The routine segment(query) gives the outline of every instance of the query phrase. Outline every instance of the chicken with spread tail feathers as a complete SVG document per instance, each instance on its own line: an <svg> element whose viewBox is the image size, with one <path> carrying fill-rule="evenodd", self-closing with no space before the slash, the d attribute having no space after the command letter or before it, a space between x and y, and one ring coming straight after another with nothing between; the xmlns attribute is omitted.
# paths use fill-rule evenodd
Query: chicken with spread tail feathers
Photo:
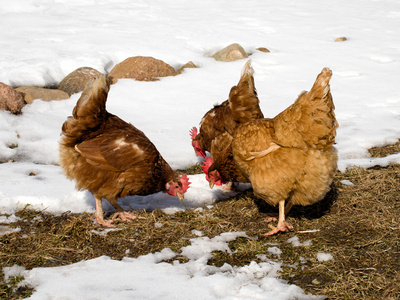
<svg viewBox="0 0 400 300"><path fill-rule="evenodd" d="M143 133L131 124L106 111L106 102L111 80L104 75L100 75L87 85L76 105L71 116L65 121L62 127L62 137L60 143L60 163L68 179L75 180L77 189L87 189L93 194L96 200L96 216L97 223L106 226L113 227L113 221L118 217L124 221L137 217L127 212L117 203L118 199L132 195L146 195L162 191L174 196L178 196L182 201L190 183L186 175L178 176L163 158L154 145ZM102 198L106 199L116 210L112 220L103 220Z"/></svg>
<svg viewBox="0 0 400 300"><path fill-rule="evenodd" d="M254 194L271 205L279 204L279 217L277 227L264 235L270 235L291 230L293 227L285 221L285 216L293 205L311 205L321 200L330 189L334 174L337 168L337 152L333 145L335 141L336 131L338 124L335 118L334 107L329 84L332 74L330 68L324 68L317 78L310 91L301 93L296 101L289 107L272 119L258 119L239 125L233 136L232 149L234 160L237 166L252 184Z"/></svg>
<svg viewBox="0 0 400 300"><path fill-rule="evenodd" d="M259 106L259 101L255 87L253 75L254 71L249 60L245 65L242 70L240 79L237 85L231 88L228 99L219 105L216 105L204 115L200 123L200 132L197 134L197 128L193 127L190 133L192 140L192 144L197 155L206 158L206 150L210 153L211 159L206 160L202 168L206 174L206 178L210 183L210 187L226 183L239 182L247 182L245 177L241 173L234 163L231 148L232 137L235 130L238 125L253 120L263 118L263 114ZM210 166L214 171L209 171Z"/></svg>

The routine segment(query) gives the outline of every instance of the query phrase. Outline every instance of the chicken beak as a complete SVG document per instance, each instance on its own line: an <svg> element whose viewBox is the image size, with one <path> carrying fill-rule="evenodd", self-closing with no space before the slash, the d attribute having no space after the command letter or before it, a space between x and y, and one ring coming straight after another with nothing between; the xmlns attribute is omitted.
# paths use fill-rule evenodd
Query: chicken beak
<svg viewBox="0 0 400 300"><path fill-rule="evenodd" d="M181 202L182 201L184 200L184 196L183 193L177 192L177 194L176 194Z"/></svg>
<svg viewBox="0 0 400 300"><path fill-rule="evenodd" d="M179 192L176 193L176 194L181 202L182 202L185 208L186 211L187 209L187 208L183 200L184 200L184 194Z"/></svg>
<svg viewBox="0 0 400 300"><path fill-rule="evenodd" d="M209 186L212 190L215 184L213 183L215 182L210 181L209 184Z"/></svg>

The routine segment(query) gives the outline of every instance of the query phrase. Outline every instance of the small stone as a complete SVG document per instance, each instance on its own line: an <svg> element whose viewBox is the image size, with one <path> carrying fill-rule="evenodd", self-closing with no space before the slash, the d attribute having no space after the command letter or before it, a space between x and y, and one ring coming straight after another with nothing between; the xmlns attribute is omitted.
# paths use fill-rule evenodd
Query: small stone
<svg viewBox="0 0 400 300"><path fill-rule="evenodd" d="M61 90L57 89L49 89L37 87L24 86L16 88L17 91L23 94L25 102L30 105L34 100L39 99L44 100L42 101L62 100L67 99L71 96L69 94Z"/></svg>
<svg viewBox="0 0 400 300"><path fill-rule="evenodd" d="M174 76L177 74L174 68L168 64L160 60L150 57L137 56L135 57L131 57L126 59L122 62L118 64L110 71L109 75L112 79L112 83L116 83L118 79L124 78L128 78L135 79L139 81L157 81L159 77Z"/></svg>
<svg viewBox="0 0 400 300"><path fill-rule="evenodd" d="M238 44L234 43L219 51L212 55L213 58L218 61L223 61L228 62L235 61L241 59L247 58L248 56L244 49Z"/></svg>
<svg viewBox="0 0 400 300"><path fill-rule="evenodd" d="M345 37L340 37L336 38L335 42L343 42L349 40Z"/></svg>
<svg viewBox="0 0 400 300"><path fill-rule="evenodd" d="M177 74L181 74L185 68L199 68L191 61L189 61L189 62L185 64L176 71Z"/></svg>
<svg viewBox="0 0 400 300"><path fill-rule="evenodd" d="M270 50L264 47L260 47L256 49L256 50L266 53L270 53Z"/></svg>
<svg viewBox="0 0 400 300"><path fill-rule="evenodd" d="M322 283L317 279L313 279L312 282L312 284L316 285L320 285Z"/></svg>
<svg viewBox="0 0 400 300"><path fill-rule="evenodd" d="M21 112L21 110L25 104L23 97L23 95L16 90L10 86L3 83L0 83L0 109L9 111L14 114L17 114Z"/></svg>
<svg viewBox="0 0 400 300"><path fill-rule="evenodd" d="M87 82L95 78L101 73L95 69L88 67L82 67L77 69L69 74L59 83L57 88L71 95L83 91L85 87Z"/></svg>

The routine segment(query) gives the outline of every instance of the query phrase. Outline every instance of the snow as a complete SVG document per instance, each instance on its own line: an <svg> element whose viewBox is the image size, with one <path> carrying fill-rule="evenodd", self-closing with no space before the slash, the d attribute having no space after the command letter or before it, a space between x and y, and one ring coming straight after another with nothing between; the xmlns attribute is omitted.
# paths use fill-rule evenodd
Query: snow
<svg viewBox="0 0 400 300"><path fill-rule="evenodd" d="M225 264L220 267L207 265L213 251L231 251L227 243L237 238L247 236L242 232L231 232L222 234L211 239L207 238L196 238L191 240L191 245L182 248L180 253L176 253L168 248L156 253L144 255L137 258L124 258L120 261L113 260L106 256L79 262L69 266L46 268L38 268L28 271L18 265L2 268L6 279L12 276L22 276L26 278L18 285L27 285L35 287L36 291L29 299L110 299L118 295L118 299L187 299L188 295L193 299L320 299L324 299L324 296L318 296L306 295L298 286L290 285L278 278L281 264L270 260L258 263L252 262L246 266L238 267ZM162 261L172 259L179 255L188 258L188 262L184 263L174 260L172 264Z"/></svg>
<svg viewBox="0 0 400 300"><path fill-rule="evenodd" d="M341 180L340 182L344 185L349 186L353 186L354 185L351 181L347 180Z"/></svg>
<svg viewBox="0 0 400 300"><path fill-rule="evenodd" d="M22 229L20 228L11 228L8 226L0 225L0 235L4 235L15 232L18 232Z"/></svg>
<svg viewBox="0 0 400 300"><path fill-rule="evenodd" d="M273 247L269 247L268 246L267 251L275 255L276 255L279 259L282 252L283 251L279 248L275 246Z"/></svg>
<svg viewBox="0 0 400 300"><path fill-rule="evenodd" d="M292 244L292 247L309 246L313 245L311 240L307 240L301 243L299 237L295 236L293 236L287 240L287 242Z"/></svg>
<svg viewBox="0 0 400 300"><path fill-rule="evenodd" d="M321 262L331 260L333 259L333 256L331 254L327 253L317 253L317 260Z"/></svg>
<svg viewBox="0 0 400 300"><path fill-rule="evenodd" d="M291 104L302 90L309 90L319 72L325 67L333 69L331 88L339 124L336 142L339 155L339 171L354 166L368 167L400 162L400 153L381 158L372 158L366 149L396 143L400 137L400 95L398 91L400 52L400 4L392 0L340 0L324 3L315 0L303 1L244 1L178 0L157 1L99 0L28 0L12 1L0 0L0 49L0 82L11 85L54 86L68 74L79 67L88 66L106 74L118 63L131 56L153 56L177 68L192 60L199 68L186 70L179 76L163 78L156 82L141 82L125 79L112 86L107 105L109 111L132 123L147 135L174 169L183 169L198 162L190 143L189 131L214 104L226 100L232 85L236 84L246 59L228 63L215 61L210 55L232 43L240 43L251 56L257 90L265 116L272 117ZM187 264L168 264L156 259L153 254L135 259L116 261L103 257L60 268L37 268L24 273L37 290L31 298L64 298L63 290L69 299L82 298L90 292L102 299L111 294L120 298L135 296L143 299L179 297L187 292L203 299L292 299L302 293L296 286L289 286L275 277L270 265L251 264L240 269L233 266L206 271L205 259L198 261L196 253L220 247L229 252L225 238L210 238L200 235L183 252L192 257ZM12 223L16 211L27 206L56 214L66 212L94 212L95 204L93 196L86 191L76 191L73 182L66 179L58 165L58 143L62 124L70 114L80 94L74 94L69 100L45 102L38 100L24 108L21 115L16 116L0 110L0 161L14 160L0 165L0 199L1 223ZM203 175L188 176L192 184L185 198L186 207L201 209L234 194L218 189L210 190ZM169 214L185 208L181 202L166 194L160 193L143 197L128 197L119 201L124 208L149 209L161 208ZM159 293L148 293L150 282L161 282ZM258 52L257 47L267 47L271 53ZM347 41L335 42L336 37L348 37ZM112 211L112 207L105 202L105 211ZM189 269L199 274L191 278ZM78 283L81 288L67 288ZM107 278L98 278L103 272ZM119 274L111 271L120 268ZM290 296L288 290L297 295Z"/></svg>

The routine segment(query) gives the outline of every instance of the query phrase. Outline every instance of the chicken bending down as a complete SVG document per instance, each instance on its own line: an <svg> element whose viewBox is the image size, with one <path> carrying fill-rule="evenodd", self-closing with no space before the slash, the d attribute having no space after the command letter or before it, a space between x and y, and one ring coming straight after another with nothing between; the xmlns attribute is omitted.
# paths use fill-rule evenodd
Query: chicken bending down
<svg viewBox="0 0 400 300"><path fill-rule="evenodd" d="M331 96L329 82L333 72L328 68L324 68L317 78L310 91L301 93L296 102L272 119L258 119L238 126L233 137L232 148L234 160L238 167L251 183L256 196L264 200L271 205L279 204L279 217L277 227L264 235L270 235L291 230L293 227L285 221L285 216L293 205L311 205L321 200L330 189L334 174L337 168L337 153L333 145L335 141L336 131L338 124L335 118L333 101Z"/></svg>
<svg viewBox="0 0 400 300"><path fill-rule="evenodd" d="M206 174L206 178L210 183L210 187L217 185L221 185L228 182L230 187L232 182L247 182L245 177L241 173L234 163L231 148L231 143L233 134L238 124L246 123L252 120L263 118L263 114L259 106L259 101L255 87L253 75L254 71L249 60L245 65L242 70L240 79L237 85L231 88L228 99L219 105L216 105L204 115L200 123L200 129L198 134L195 126L190 132L193 146L197 155L206 158L206 151L210 153L211 159L207 159L204 163L203 170ZM211 172L207 172L211 166L215 169ZM213 165L217 160L218 166Z"/></svg>
<svg viewBox="0 0 400 300"><path fill-rule="evenodd" d="M134 219L135 216L127 212L117 203L118 199L131 195L146 195L162 191L174 196L178 196L182 201L190 183L186 175L178 176L163 158L154 145L143 132L116 116L106 112L106 102L110 85L110 79L103 75L99 75L94 81L88 83L73 111L73 116L68 117L62 127L62 137L60 143L60 163L68 179L75 180L77 189L87 189L93 194L96 200L96 216L97 223L104 226L113 227L113 221L118 217L123 220ZM103 220L102 198L104 198L115 208L116 212L111 220Z"/></svg>

